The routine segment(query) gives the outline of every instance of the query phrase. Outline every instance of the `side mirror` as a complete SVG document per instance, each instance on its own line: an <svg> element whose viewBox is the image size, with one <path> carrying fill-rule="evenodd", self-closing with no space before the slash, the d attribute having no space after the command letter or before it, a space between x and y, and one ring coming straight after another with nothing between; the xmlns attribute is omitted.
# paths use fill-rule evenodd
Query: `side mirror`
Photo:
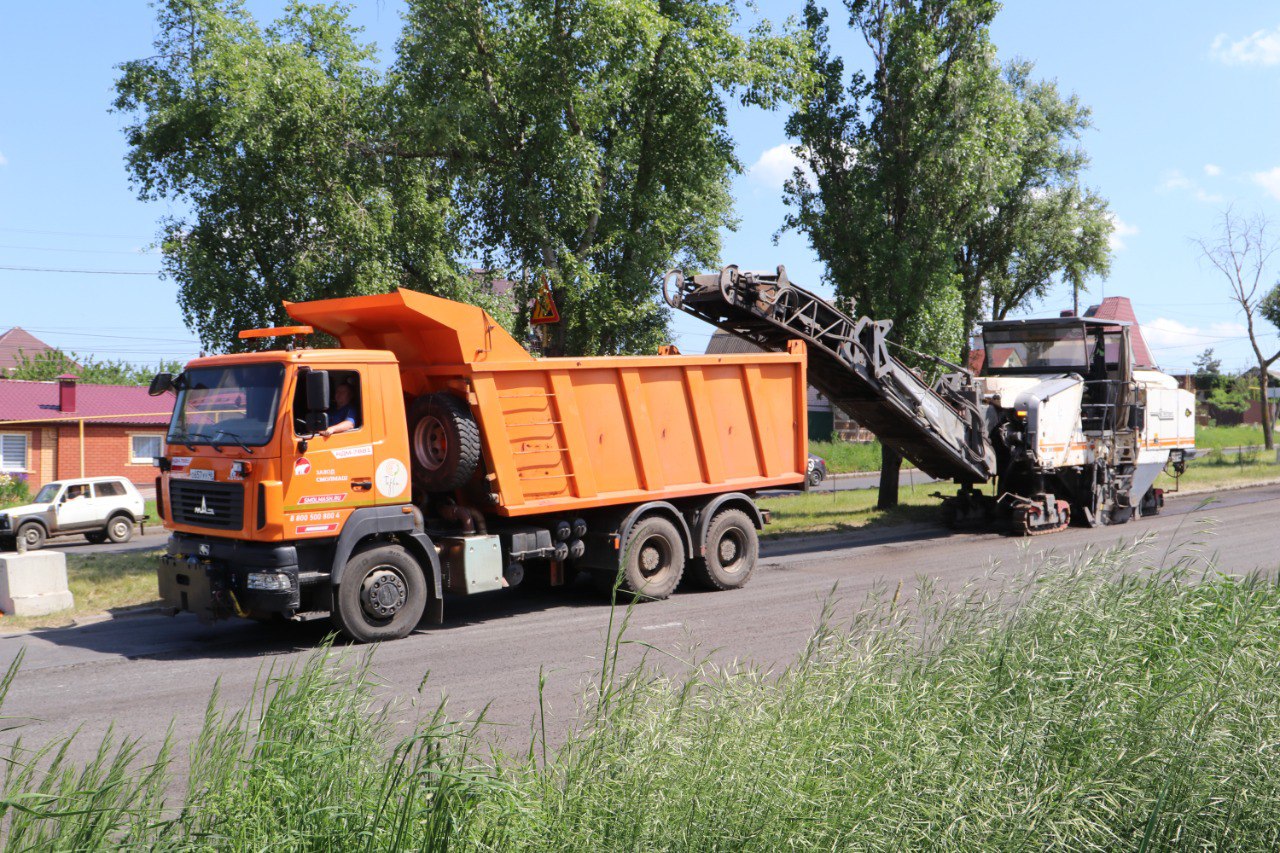
<svg viewBox="0 0 1280 853"><path fill-rule="evenodd" d="M320 370L310 370L305 375L305 386L306 408L309 415L327 412L330 406L330 387L328 371Z"/></svg>
<svg viewBox="0 0 1280 853"><path fill-rule="evenodd" d="M312 436L328 428L329 424L329 418L328 411L309 412L305 419L307 433Z"/></svg>
<svg viewBox="0 0 1280 853"><path fill-rule="evenodd" d="M175 390L176 386L174 374L163 372L155 375L151 381L148 391L149 396L156 397L168 392Z"/></svg>

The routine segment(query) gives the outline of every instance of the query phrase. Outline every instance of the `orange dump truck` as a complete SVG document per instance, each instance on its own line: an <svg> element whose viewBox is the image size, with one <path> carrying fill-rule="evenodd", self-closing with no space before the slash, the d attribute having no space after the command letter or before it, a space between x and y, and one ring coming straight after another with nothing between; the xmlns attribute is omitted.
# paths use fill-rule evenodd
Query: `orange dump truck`
<svg viewBox="0 0 1280 853"><path fill-rule="evenodd" d="M329 615L346 634L362 642L405 636L424 618L442 621L444 598L517 586L530 573L556 586L582 570L643 598L666 598L685 575L711 588L732 589L747 583L758 555L757 531L768 519L752 500L756 489L802 485L807 467L805 354L799 342L787 353L738 355L534 359L482 309L409 291L285 305L301 326L242 332L242 337L296 337L318 329L338 338L341 349L294 348L196 359L179 374L158 374L152 394L177 393L156 493L159 509L172 534L159 573L160 594L171 612L192 611L206 618Z"/></svg>

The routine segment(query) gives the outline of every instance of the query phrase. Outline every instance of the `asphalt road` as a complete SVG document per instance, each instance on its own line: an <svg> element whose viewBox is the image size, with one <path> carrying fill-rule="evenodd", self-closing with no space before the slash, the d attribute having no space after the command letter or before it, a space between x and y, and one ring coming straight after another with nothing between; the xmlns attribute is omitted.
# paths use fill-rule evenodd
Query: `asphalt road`
<svg viewBox="0 0 1280 853"><path fill-rule="evenodd" d="M69 536L49 539L44 549L58 551L68 554L87 554L114 553L162 549L167 542L168 533L159 523L148 524L146 535L135 532L134 537L125 543L114 543L108 542L96 545L90 543L82 536Z"/></svg>
<svg viewBox="0 0 1280 853"><path fill-rule="evenodd" d="M766 543L761 564L748 588L728 593L680 592L668 601L635 608L629 637L684 658L694 647L723 661L747 660L766 665L786 665L803 647L834 585L842 613L851 610L874 584L913 586L918 577L931 577L951 586L984 576L994 559L1010 565L1046 550L1065 552L1155 533L1154 554L1196 535L1196 518L1218 520L1211 544L1224 571L1273 571L1280 565L1276 519L1280 517L1280 485L1221 493L1218 505L1198 510L1199 499L1170 496L1164 515L1115 528L1077 529L1027 540L992 534L949 534L941 529L919 526ZM119 732L157 744L172 719L180 753L193 741L216 680L226 701L239 705L267 665L277 667L303 659L327 631L327 622L270 626L240 621L203 626L190 616L142 615L68 629L0 637L0 666L21 652L26 656L2 712L11 728L0 736L4 743L19 735L30 745L83 727L73 756L85 758L113 720ZM535 710L540 670L545 673L550 726L556 740L572 718L582 689L598 676L610 608L583 583L540 595L511 590L447 602L447 624L379 648L374 663L388 694L413 699L426 673L431 673L418 700L431 707L445 694L454 717L474 714L488 704L493 737L514 747L526 743ZM636 660L643 647L630 645L623 663Z"/></svg>

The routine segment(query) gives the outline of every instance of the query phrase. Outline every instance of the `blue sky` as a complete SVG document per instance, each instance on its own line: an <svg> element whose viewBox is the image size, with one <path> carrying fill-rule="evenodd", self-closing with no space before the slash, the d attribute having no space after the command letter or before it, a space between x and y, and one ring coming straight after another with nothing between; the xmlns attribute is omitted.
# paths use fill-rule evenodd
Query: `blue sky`
<svg viewBox="0 0 1280 853"><path fill-rule="evenodd" d="M1093 109L1095 127L1083 141L1093 160L1087 181L1109 199L1118 221L1110 279L1092 282L1088 299L1105 294L1132 297L1156 357L1167 371L1183 369L1204 347L1213 346L1228 368L1248 367L1250 356L1238 313L1220 276L1201 261L1192 237L1211 234L1222 208L1271 216L1280 230L1280 10L1272 2L1050 3L1008 2L992 31L1002 57L1034 60L1038 74L1077 94ZM129 186L124 166L123 118L108 112L116 63L149 54L155 27L152 10L143 2L49 2L0 5L0 165L0 328L21 325L49 342L78 352L142 362L194 356L199 346L180 320L174 285L155 276L160 260L147 252L160 217L175 212L166 205L138 202ZM764 270L784 262L796 282L817 287L822 270L801 235L787 234L772 242L786 212L779 195L790 157L781 114L735 108L730 124L747 171L733 183L741 226L724 237L724 262ZM386 55L398 35L400 2L355 2L355 17ZM677 342L685 352L701 351L711 330L688 317L676 320ZM860 57L860 44L844 29L842 7L835 6L831 18L834 46L849 57ZM777 21L800 11L800 2L765 2L761 12ZM1071 301L1064 291L1030 313L1055 313ZM273 17L281 4L259 0L248 5L262 19ZM145 275L108 275L83 270L141 272ZM15 271L11 266L76 272Z"/></svg>

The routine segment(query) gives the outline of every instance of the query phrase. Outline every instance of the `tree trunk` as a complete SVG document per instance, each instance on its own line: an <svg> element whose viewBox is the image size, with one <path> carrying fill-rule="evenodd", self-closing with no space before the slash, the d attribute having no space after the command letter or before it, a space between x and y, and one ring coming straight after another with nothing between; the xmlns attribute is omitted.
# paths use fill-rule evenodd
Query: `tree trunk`
<svg viewBox="0 0 1280 853"><path fill-rule="evenodd" d="M898 506L900 471L902 456L882 443L881 447L882 459L877 507L881 509L889 509Z"/></svg>
<svg viewBox="0 0 1280 853"><path fill-rule="evenodd" d="M1267 366L1261 366L1259 377L1260 387L1260 406L1264 445L1267 450L1274 450L1273 425L1271 417L1270 402L1268 398L1269 384L1269 377Z"/></svg>

